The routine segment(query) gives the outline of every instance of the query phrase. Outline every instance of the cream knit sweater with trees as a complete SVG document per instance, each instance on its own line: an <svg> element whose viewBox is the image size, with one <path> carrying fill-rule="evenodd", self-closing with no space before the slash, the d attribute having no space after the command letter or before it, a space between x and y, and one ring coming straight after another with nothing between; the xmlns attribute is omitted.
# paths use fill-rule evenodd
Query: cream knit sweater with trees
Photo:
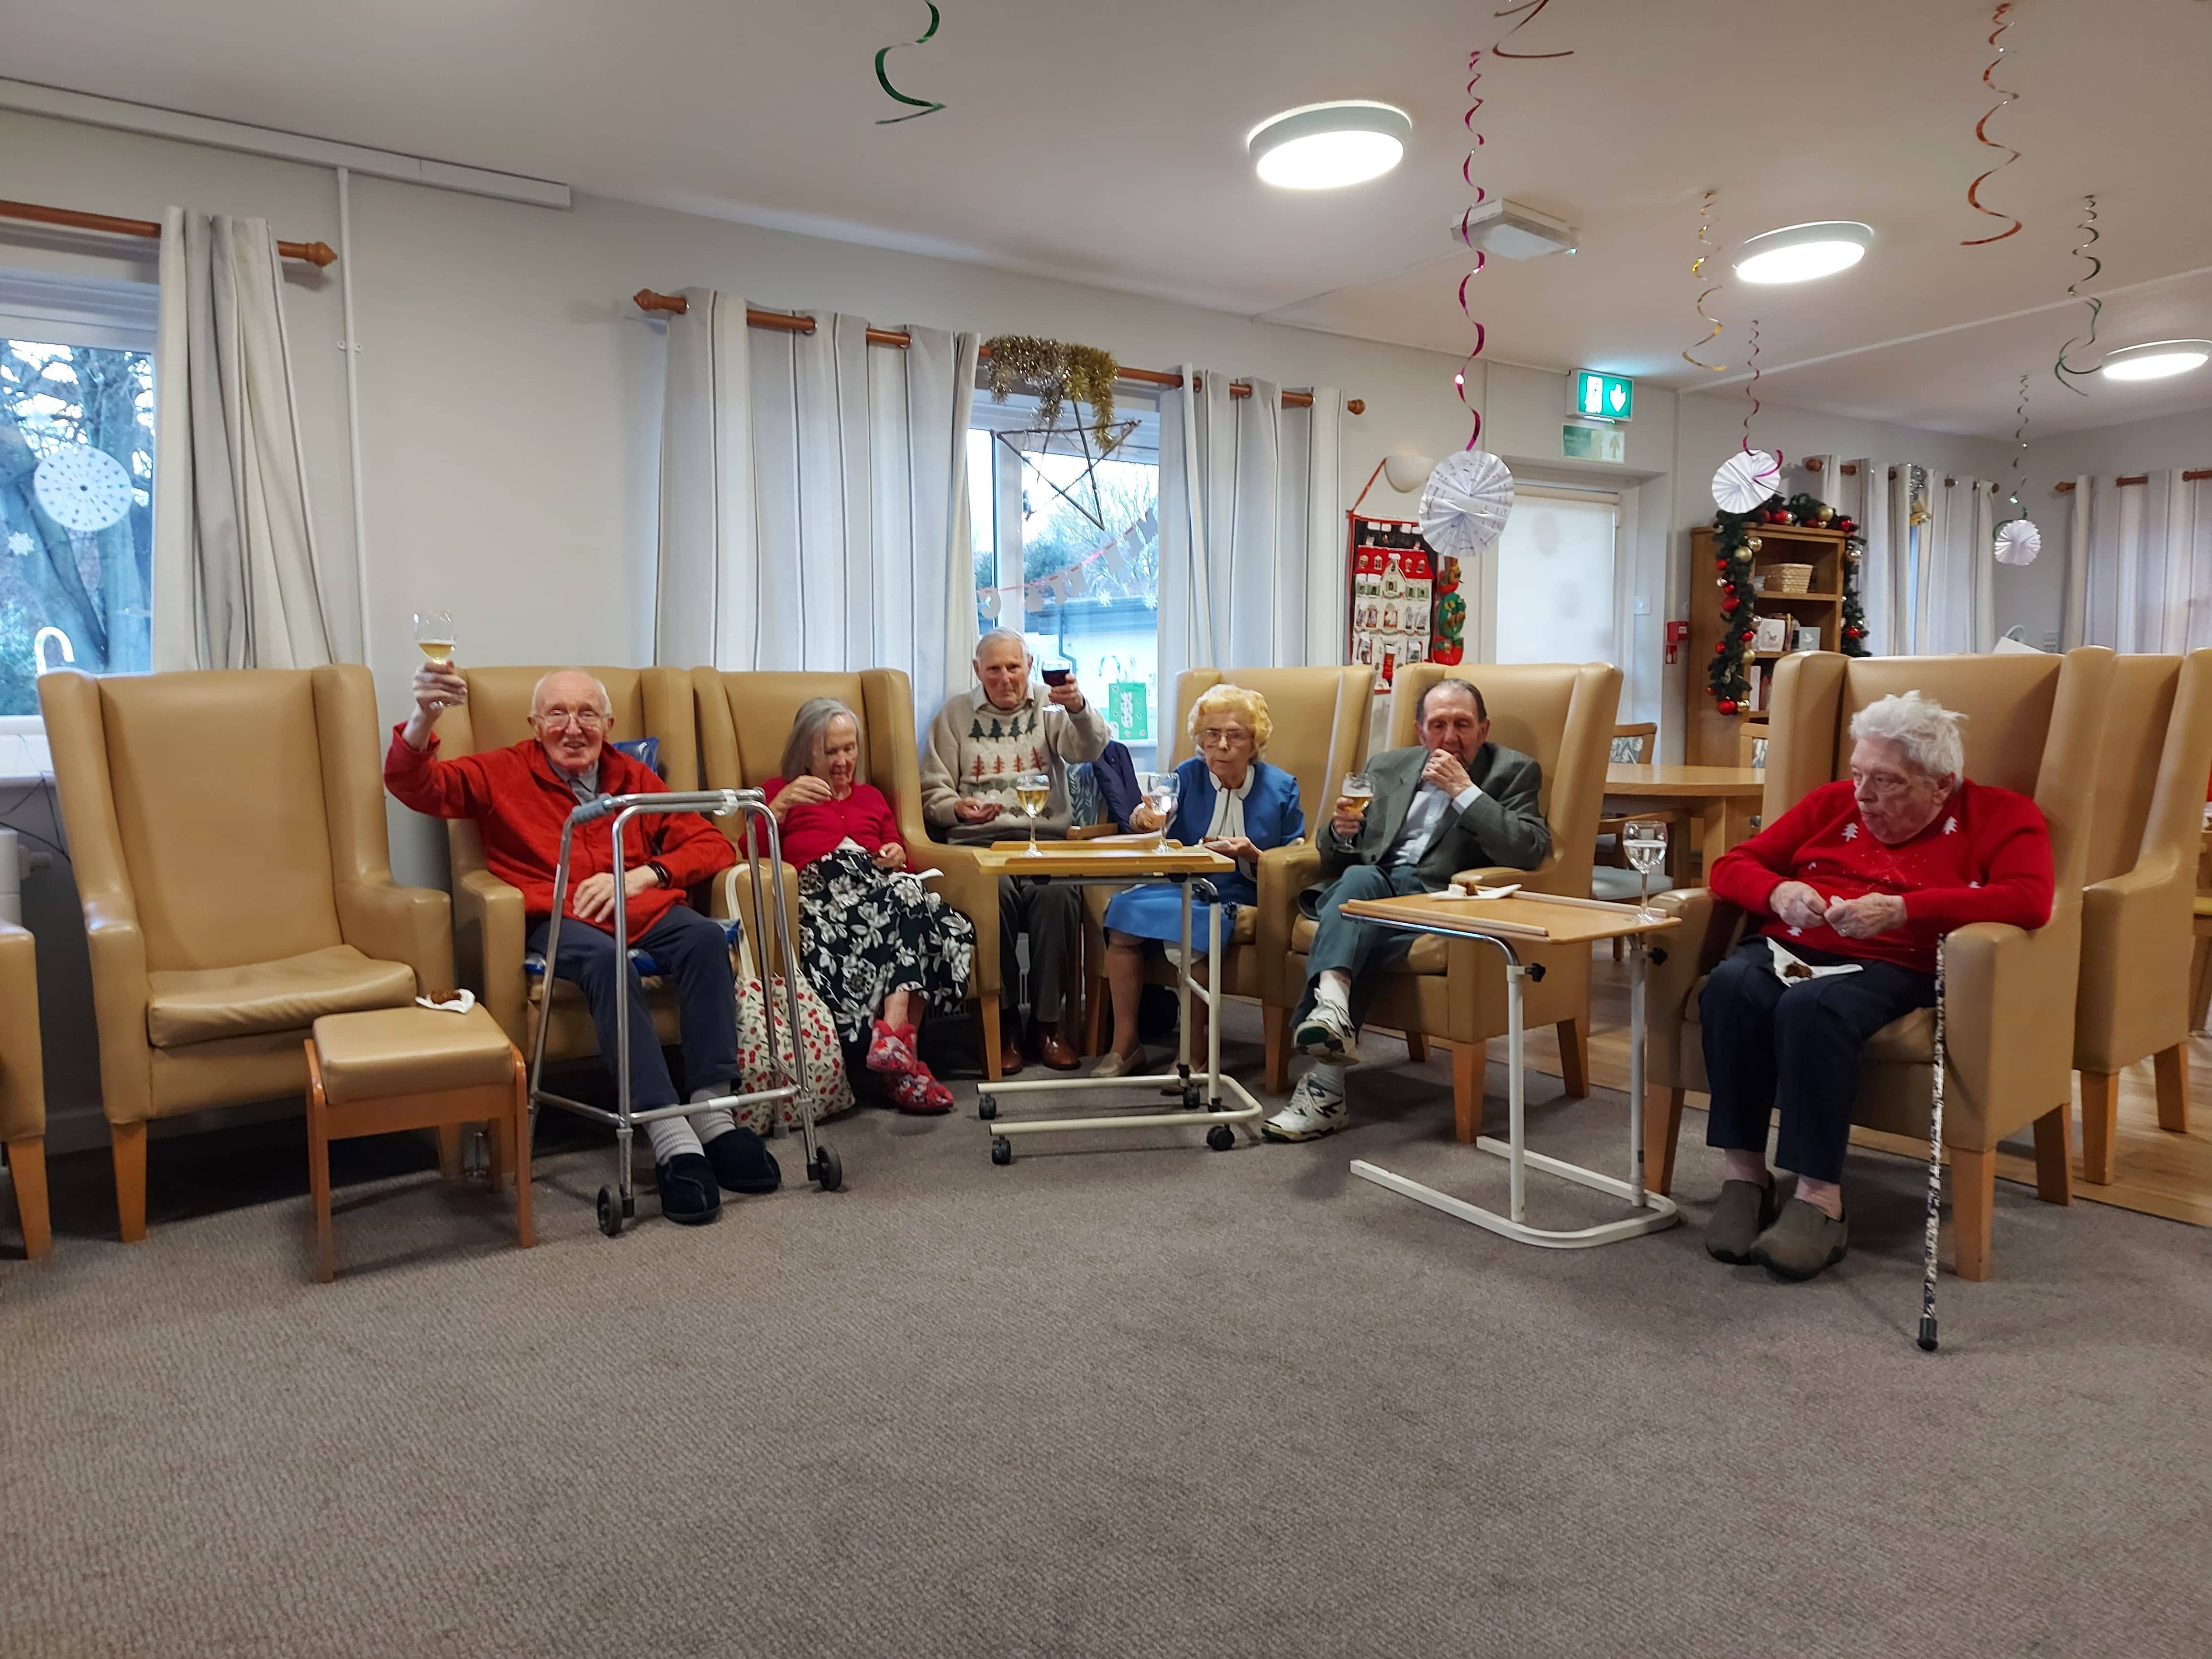
<svg viewBox="0 0 2212 1659"><path fill-rule="evenodd" d="M1066 785L1066 766L1097 759L1111 736L1095 704L1088 701L1073 714L1048 702L1042 688L1033 684L1022 703L1011 712L993 707L981 689L948 700L931 724L921 763L922 807L926 823L949 842L986 842L1026 831L1028 822L1019 812L1015 799L1014 779L1024 771L1044 771L1049 775L1051 790L1046 812L1036 823L1039 834L1066 834L1070 816ZM988 800L1000 809L1000 819L976 825L957 822L954 805L963 797Z"/></svg>

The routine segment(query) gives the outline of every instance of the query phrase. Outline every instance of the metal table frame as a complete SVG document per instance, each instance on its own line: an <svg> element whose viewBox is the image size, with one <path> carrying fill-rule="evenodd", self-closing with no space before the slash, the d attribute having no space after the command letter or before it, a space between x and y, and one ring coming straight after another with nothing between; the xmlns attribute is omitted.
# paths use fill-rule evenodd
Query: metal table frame
<svg viewBox="0 0 2212 1659"><path fill-rule="evenodd" d="M1211 881L1187 872L1146 874L1126 868L1108 875L1046 875L1033 879L1066 882L1078 886L1129 886L1132 878L1170 881L1180 889L1182 958L1178 965L1179 1049L1176 1068L1182 1109L1138 1114L1002 1121L998 1096L1073 1090L1162 1089L1161 1077L1131 1073L1112 1079L1071 1078L987 1083L978 1096L977 1115L992 1128L991 1160L1000 1166L1012 1162L1012 1136L1085 1130L1145 1130L1185 1125L1207 1125L1207 1146L1216 1151L1229 1151L1235 1144L1235 1126L1243 1126L1255 1143L1260 1138L1255 1125L1266 1108L1240 1081L1221 1072L1218 984L1199 986L1191 973L1192 905L1199 889L1209 902L1206 957L1212 979L1218 982L1221 969L1221 910ZM1192 999L1205 1002L1210 1015L1205 1072L1193 1075L1189 1024ZM1231 1107L1224 1101L1224 1088L1243 1104ZM1003 873L1019 875L1018 867Z"/></svg>
<svg viewBox="0 0 2212 1659"><path fill-rule="evenodd" d="M1455 930L1427 921L1385 921L1363 915L1362 924L1478 940L1494 947L1505 958L1508 994L1509 1139L1480 1135L1474 1145L1480 1151L1508 1159L1510 1171L1510 1214L1502 1214L1415 1182L1361 1158L1350 1163L1352 1174L1516 1243L1551 1249L1582 1249L1609 1244L1667 1228L1680 1219L1679 1208L1669 1197L1649 1192L1644 1186L1644 1114L1646 1062L1644 1030L1647 953L1643 933L1628 934L1631 1035L1629 1109L1632 1178L1626 1182L1566 1161L1525 1149L1524 984L1532 969L1523 963L1510 937L1470 927ZM1626 1201L1636 1212L1621 1219L1578 1229L1554 1231L1526 1223L1526 1170L1530 1167Z"/></svg>

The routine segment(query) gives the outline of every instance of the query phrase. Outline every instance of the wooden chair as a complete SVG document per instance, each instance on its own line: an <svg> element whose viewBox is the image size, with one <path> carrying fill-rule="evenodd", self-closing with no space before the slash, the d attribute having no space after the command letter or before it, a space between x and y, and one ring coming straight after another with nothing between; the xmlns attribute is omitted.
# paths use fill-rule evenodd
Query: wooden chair
<svg viewBox="0 0 2212 1659"><path fill-rule="evenodd" d="M1656 722L1615 724L1608 756L1609 764L1650 764L1657 731ZM1614 868L1627 868L1627 860L1620 839L1627 817L1602 816L1598 822L1595 861Z"/></svg>

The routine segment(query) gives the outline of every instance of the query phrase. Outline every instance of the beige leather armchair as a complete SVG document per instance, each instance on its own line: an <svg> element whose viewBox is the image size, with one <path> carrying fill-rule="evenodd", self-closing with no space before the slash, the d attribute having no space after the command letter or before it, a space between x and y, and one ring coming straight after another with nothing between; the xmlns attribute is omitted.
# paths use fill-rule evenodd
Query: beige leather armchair
<svg viewBox="0 0 2212 1659"><path fill-rule="evenodd" d="M2212 648L2187 655L2124 655L2114 665L2082 898L2082 940L2074 1062L2081 1077L2083 1175L2091 1183L2108 1184L2115 1176L2119 1072L2148 1056L2154 1059L2159 1125L2177 1134L2187 1130L2186 1048L2191 1012L2188 1000L2197 865L2202 837L2200 791L2212 763Z"/></svg>
<svg viewBox="0 0 2212 1659"><path fill-rule="evenodd" d="M1849 775L1850 717L1877 698L1916 689L1962 714L1967 777L2033 796L2049 822L2057 879L2052 920L2036 931L1976 923L1950 933L1946 951L1948 1078L1943 1135L1953 1170L1955 1263L1961 1278L1987 1279L1997 1143L2033 1123L2039 1194L2061 1204L2071 1197L2068 1148L2076 981L2081 961L2082 875L2088 853L2099 750L2115 660L2110 650L2088 647L2068 653L1850 659L1831 653L1798 653L1778 664L1772 689L1763 812L1770 823L1817 785ZM1682 917L1649 979L1646 1184L1668 1192L1685 1091L1706 1088L1697 1000L1705 977L1743 933L1746 915L1699 888L1656 896L1654 906ZM1854 1122L1927 1144L1933 1070L1933 1013L1923 1009L1883 1027L1864 1048Z"/></svg>
<svg viewBox="0 0 2212 1659"><path fill-rule="evenodd" d="M4 1144L27 1256L36 1261L50 1254L51 1238L43 1148L46 1111L33 936L19 926L0 920L0 1144Z"/></svg>
<svg viewBox="0 0 2212 1659"><path fill-rule="evenodd" d="M532 1053L532 1018L545 992L524 969L526 925L522 893L487 870L477 825L466 819L442 820L448 837L453 884L454 950L462 983L472 989L526 1057ZM672 791L698 788L696 729L688 675L674 669L588 667L607 689L612 709L610 741L658 737L661 773ZM535 736L529 720L532 693L541 677L561 665L462 669L470 690L467 703L444 712L437 727L441 756L450 757L508 746ZM582 994L574 985L558 981L552 994L546 1050L548 1060L586 1059L599 1053L596 1030ZM678 1041L678 1010L673 991L649 980L647 1000L664 1045Z"/></svg>
<svg viewBox="0 0 2212 1659"><path fill-rule="evenodd" d="M1315 840L1346 775L1364 765L1372 702L1373 669L1361 665L1262 669L1190 669L1177 676L1173 720L1163 734L1158 764L1170 770L1195 753L1188 718L1200 696L1224 682L1255 691L1267 700L1273 730L1261 759L1296 776L1308 831L1303 842L1261 854L1256 902L1239 909L1217 981L1224 994L1261 1000L1267 1007L1266 1041L1270 1087L1285 1088L1288 1056L1288 1008L1297 997L1281 984L1297 893L1319 873ZM1096 888L1088 894L1085 946L1088 968L1089 1051L1099 1052L1110 1015L1100 969L1103 958L1103 915L1111 892ZM1164 959L1155 959L1147 975L1157 982L1175 983L1175 972Z"/></svg>
<svg viewBox="0 0 2212 1659"><path fill-rule="evenodd" d="M1470 881L1517 881L1530 890L1587 896L1620 683L1620 671L1607 664L1441 666L1421 662L1398 670L1391 697L1389 747L1405 747L1417 742L1414 711L1423 690L1448 676L1476 684L1490 714L1492 740L1534 757L1543 769L1540 803L1553 832L1553 851L1535 871L1492 869L1463 872ZM1486 944L1423 936L1371 1004L1369 1024L1404 1031L1417 1059L1431 1037L1451 1047L1456 1137L1471 1143L1480 1132L1486 1039L1508 1032L1507 993L1504 959ZM1525 1025L1557 1027L1566 1092L1577 1097L1587 1093L1589 963L1588 950L1524 947L1522 960L1544 966L1544 975L1525 984ZM1290 948L1267 1018L1285 1022L1305 984L1306 957L1316 925L1296 912L1293 886ZM1316 851L1310 880L1321 873Z"/></svg>
<svg viewBox="0 0 2212 1659"><path fill-rule="evenodd" d="M42 708L87 929L100 1042L103 1107L110 1125L123 1239L143 1237L147 1122L154 1118L304 1093L304 1038L318 1016L406 1005L421 992L451 988L454 976L447 895L396 885L390 878L375 697L368 670L342 664L308 671L260 670L94 678L68 671L40 680Z"/></svg>

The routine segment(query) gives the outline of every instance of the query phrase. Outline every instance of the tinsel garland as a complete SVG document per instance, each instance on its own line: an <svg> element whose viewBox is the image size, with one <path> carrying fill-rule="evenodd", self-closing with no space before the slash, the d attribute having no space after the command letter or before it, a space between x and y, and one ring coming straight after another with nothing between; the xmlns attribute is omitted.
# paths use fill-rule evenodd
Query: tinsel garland
<svg viewBox="0 0 2212 1659"><path fill-rule="evenodd" d="M1760 550L1759 526L1778 523L1814 525L1843 530L1843 589L1838 650L1852 658L1869 656L1857 570L1864 545L1855 522L1805 492L1786 499L1778 494L1747 514L1717 513L1713 521L1716 536L1715 581L1723 591L1720 606L1725 629L1708 665L1708 686L1718 712L1726 716L1747 711L1750 690L1749 671L1757 659L1752 622L1755 595L1752 585L1753 556Z"/></svg>
<svg viewBox="0 0 2212 1659"><path fill-rule="evenodd" d="M1002 335L987 341L981 349L990 365L990 390L994 402L1004 403L1016 388L1028 388L1036 397L1042 425L1054 428L1069 397L1090 406L1092 412L1091 428L1103 451L1116 447L1112 428L1118 365L1111 355L1099 349L1030 337Z"/></svg>

